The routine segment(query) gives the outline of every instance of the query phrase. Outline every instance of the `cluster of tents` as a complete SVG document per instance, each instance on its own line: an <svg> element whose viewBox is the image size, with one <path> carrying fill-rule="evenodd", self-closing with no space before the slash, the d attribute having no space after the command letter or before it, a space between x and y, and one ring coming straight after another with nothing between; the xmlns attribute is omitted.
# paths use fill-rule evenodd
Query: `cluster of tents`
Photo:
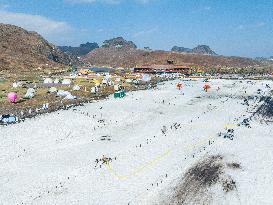
<svg viewBox="0 0 273 205"><path fill-rule="evenodd" d="M61 82L61 80L57 78L54 80L51 78L45 78L43 83L46 84L60 84L60 83L64 85L69 85L73 82L69 79L63 79Z"/></svg>

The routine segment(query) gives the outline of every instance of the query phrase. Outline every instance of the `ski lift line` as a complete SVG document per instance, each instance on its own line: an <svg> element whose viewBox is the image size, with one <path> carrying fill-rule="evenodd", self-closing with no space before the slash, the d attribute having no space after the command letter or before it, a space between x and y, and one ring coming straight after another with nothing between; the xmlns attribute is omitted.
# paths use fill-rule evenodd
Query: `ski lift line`
<svg viewBox="0 0 273 205"><path fill-rule="evenodd" d="M168 156L172 151L172 149L168 149L167 151L150 161L145 163L145 164L137 168L129 174L127 175L122 175L116 172L108 162L106 165L107 167L109 172L118 179L121 180L125 180L131 177L135 176L140 173L144 171L149 168L153 167L155 165L164 158ZM198 146L204 145L208 143L208 139L209 140L213 139L213 137L208 137L206 138L198 141L198 142L188 146L185 149L185 151L189 151L196 148Z"/></svg>

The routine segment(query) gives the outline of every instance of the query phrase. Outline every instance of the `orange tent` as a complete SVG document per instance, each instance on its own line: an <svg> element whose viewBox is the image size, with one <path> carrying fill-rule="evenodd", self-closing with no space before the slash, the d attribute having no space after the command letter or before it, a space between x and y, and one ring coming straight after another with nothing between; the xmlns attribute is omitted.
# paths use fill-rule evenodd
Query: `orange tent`
<svg viewBox="0 0 273 205"><path fill-rule="evenodd" d="M182 89L183 85L182 83L177 83L176 87L180 90Z"/></svg>
<svg viewBox="0 0 273 205"><path fill-rule="evenodd" d="M204 91L206 91L206 92L211 88L209 84L205 84L203 87Z"/></svg>

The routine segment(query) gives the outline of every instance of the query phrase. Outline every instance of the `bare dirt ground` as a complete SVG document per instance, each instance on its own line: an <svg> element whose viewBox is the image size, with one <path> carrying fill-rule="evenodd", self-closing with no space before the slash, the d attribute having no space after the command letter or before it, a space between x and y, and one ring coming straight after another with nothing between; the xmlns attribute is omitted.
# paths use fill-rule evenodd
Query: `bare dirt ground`
<svg viewBox="0 0 273 205"><path fill-rule="evenodd" d="M175 188L173 196L171 200L168 204L179 204L183 205L186 204L190 205L190 204L194 205L199 204L211 204L213 196L211 195L209 189L214 185L219 183L222 187L222 191L225 192L236 191L236 183L231 177L226 175L226 169L241 169L240 164L236 163L226 163L222 156L218 155L216 156L210 156L205 159L200 161L188 170L184 175L182 179Z"/></svg>

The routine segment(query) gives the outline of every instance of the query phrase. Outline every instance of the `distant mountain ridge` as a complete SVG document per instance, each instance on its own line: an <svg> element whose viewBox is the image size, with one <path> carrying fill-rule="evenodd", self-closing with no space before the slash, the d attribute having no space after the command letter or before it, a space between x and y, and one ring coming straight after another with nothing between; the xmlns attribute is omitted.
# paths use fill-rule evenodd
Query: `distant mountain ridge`
<svg viewBox="0 0 273 205"><path fill-rule="evenodd" d="M28 31L22 28L16 26L0 23L0 72L7 71L10 73L21 73L18 71L28 71L33 72L45 69L50 71L62 71L65 67L65 65L77 65L86 63L86 65L120 67L131 68L138 65L161 64L165 64L169 62L173 62L178 65L189 65L200 68L209 69L213 68L217 70L224 68L245 68L250 69L265 65L268 67L272 65L270 60L265 63L248 58L236 57L229 57L217 55L207 46L202 45L189 50L194 51L194 54L188 53L189 49L178 47L172 49L177 52L152 50L150 49L137 49L137 47L132 41L128 41L121 37L112 38L104 41L102 47L91 50L88 54L81 56L81 63L75 55L70 55L62 51L56 46L50 43L37 33ZM95 43L87 43L80 45L80 48L85 48L90 49L92 46L97 47Z"/></svg>
<svg viewBox="0 0 273 205"><path fill-rule="evenodd" d="M176 52L142 49L137 49L136 45L131 41L126 40L121 37L117 37L109 40L104 41L104 43L102 47L93 50L82 58L83 61L91 66L101 66L120 67L131 68L139 65L166 64L171 61L178 65L190 65L196 67L207 69L215 68L216 70L222 67L229 68L245 68L250 69L262 65L262 63L249 58L237 57L228 57L214 54L216 52L211 51L208 46L198 46L193 49L189 49L195 53L181 52L181 50L188 51L187 48L181 48L180 52Z"/></svg>
<svg viewBox="0 0 273 205"><path fill-rule="evenodd" d="M205 45L198 45L198 46L193 48L193 49L183 47L175 46L170 50L174 52L189 53L201 54L210 55L217 55L209 46Z"/></svg>
<svg viewBox="0 0 273 205"><path fill-rule="evenodd" d="M171 50L172 51L176 52L180 52L191 53L192 49L183 47L174 46Z"/></svg>
<svg viewBox="0 0 273 205"><path fill-rule="evenodd" d="M14 70L19 69L28 70L32 70L32 68L45 67L49 68L58 67L65 65L78 64L78 60L64 53L60 50L54 45L45 40L42 36L35 32L31 32L19 27L13 25L5 24L0 23L0 70Z"/></svg>
<svg viewBox="0 0 273 205"><path fill-rule="evenodd" d="M59 49L68 54L71 55L78 56L76 57L82 56L87 54L91 51L97 48L99 48L99 47L98 43L94 42L92 43L88 42L84 44L80 44L80 46L79 47L65 46L58 46Z"/></svg>
<svg viewBox="0 0 273 205"><path fill-rule="evenodd" d="M255 57L254 59L258 61L273 61L273 56L268 57L270 58L262 57Z"/></svg>

